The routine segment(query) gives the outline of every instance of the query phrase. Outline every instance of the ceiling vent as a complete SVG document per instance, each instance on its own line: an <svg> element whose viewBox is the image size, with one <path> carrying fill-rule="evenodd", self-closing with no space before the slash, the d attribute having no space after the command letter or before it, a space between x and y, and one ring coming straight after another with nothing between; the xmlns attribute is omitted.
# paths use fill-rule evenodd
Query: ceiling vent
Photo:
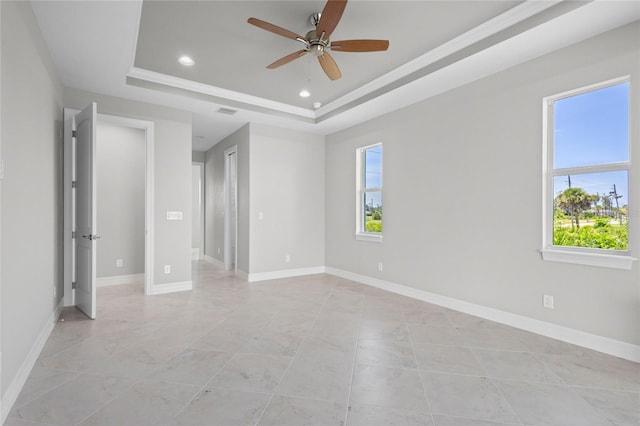
<svg viewBox="0 0 640 426"><path fill-rule="evenodd" d="M238 111L233 109L221 107L217 112L223 114L230 115L234 115Z"/></svg>

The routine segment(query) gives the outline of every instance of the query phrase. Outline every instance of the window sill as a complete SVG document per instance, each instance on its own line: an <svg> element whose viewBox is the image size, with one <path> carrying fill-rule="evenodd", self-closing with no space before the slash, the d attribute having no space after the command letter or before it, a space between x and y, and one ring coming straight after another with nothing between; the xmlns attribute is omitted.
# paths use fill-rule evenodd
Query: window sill
<svg viewBox="0 0 640 426"><path fill-rule="evenodd" d="M636 259L627 254L622 254L614 255L599 253L591 253L553 249L548 248L541 250L543 260L559 262L586 265L617 269L630 270L633 263Z"/></svg>
<svg viewBox="0 0 640 426"><path fill-rule="evenodd" d="M374 242L382 243L383 236L381 235L362 233L356 233L355 236L356 240Z"/></svg>

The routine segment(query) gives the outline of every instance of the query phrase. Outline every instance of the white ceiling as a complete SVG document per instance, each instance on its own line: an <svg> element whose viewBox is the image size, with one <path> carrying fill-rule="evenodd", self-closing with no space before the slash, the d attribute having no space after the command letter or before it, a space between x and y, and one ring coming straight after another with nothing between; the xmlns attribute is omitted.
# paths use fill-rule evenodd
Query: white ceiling
<svg viewBox="0 0 640 426"><path fill-rule="evenodd" d="M64 86L188 110L193 113L193 150L206 150L249 121L253 121L316 133L327 134L354 125L608 30L640 19L640 1L557 2L549 1L350 1L332 39L371 38L390 39L388 52L362 53L333 52L344 77L333 82L323 74L315 58L309 55L275 70L265 69L266 65L285 55L301 48L299 43L262 30L245 22L251 15L303 35L310 29L308 15L322 9L324 1L307 1L69 1L32 1L34 11ZM177 57L188 53L197 63L187 69L177 63ZM235 115L224 115L217 112L222 107L238 110ZM312 93L311 98L301 99L297 94L304 87ZM312 105L316 100L324 105L316 110Z"/></svg>

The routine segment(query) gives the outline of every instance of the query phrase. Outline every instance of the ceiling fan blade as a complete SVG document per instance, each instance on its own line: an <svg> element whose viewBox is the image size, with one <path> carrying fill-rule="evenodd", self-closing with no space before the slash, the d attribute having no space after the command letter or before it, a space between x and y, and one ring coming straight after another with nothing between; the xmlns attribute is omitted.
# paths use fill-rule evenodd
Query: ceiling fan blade
<svg viewBox="0 0 640 426"><path fill-rule="evenodd" d="M362 52L385 51L389 48L389 40L381 40L363 39L361 40L356 40L332 41L330 45L331 50L335 51L352 52Z"/></svg>
<svg viewBox="0 0 640 426"><path fill-rule="evenodd" d="M341 18L347 3L347 0L328 0L322 12L316 30L319 37L324 31L324 40L327 40L335 29Z"/></svg>
<svg viewBox="0 0 640 426"><path fill-rule="evenodd" d="M304 37L285 29L275 25L259 19L251 17L246 21L253 25L276 34L284 37L296 40L300 39L305 41Z"/></svg>
<svg viewBox="0 0 640 426"><path fill-rule="evenodd" d="M274 69L286 64L298 58L303 56L307 53L309 53L305 50L301 50L296 52L295 52L288 55L284 57L279 59L266 67L266 68L270 69Z"/></svg>
<svg viewBox="0 0 640 426"><path fill-rule="evenodd" d="M328 77L332 80L336 80L341 78L341 73L335 61L330 54L326 50L322 55L318 56L318 59L322 68Z"/></svg>

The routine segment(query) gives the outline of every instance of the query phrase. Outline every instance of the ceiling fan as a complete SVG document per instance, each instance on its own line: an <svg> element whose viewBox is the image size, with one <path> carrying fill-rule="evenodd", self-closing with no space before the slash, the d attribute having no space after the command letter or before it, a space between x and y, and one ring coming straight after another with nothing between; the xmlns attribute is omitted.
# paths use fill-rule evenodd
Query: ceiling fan
<svg viewBox="0 0 640 426"><path fill-rule="evenodd" d="M295 33L270 23L251 17L247 22L258 27L284 37L298 41L304 44L304 48L279 59L266 67L270 69L275 69L309 53L317 57L323 70L332 81L341 78L341 72L335 61L327 50L346 52L363 52L384 51L388 49L389 41L385 40L360 39L356 40L331 41L330 36L339 22L346 6L348 0L328 0L322 12L313 14L310 19L317 29L310 31L303 37Z"/></svg>

